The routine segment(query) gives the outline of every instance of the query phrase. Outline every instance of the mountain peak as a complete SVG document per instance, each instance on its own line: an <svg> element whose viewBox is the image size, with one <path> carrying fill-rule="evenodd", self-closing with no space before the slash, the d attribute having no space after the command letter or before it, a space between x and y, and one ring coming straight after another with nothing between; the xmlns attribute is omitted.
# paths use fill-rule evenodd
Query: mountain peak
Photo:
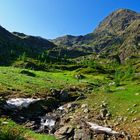
<svg viewBox="0 0 140 140"><path fill-rule="evenodd" d="M113 34L119 34L123 32L134 20L139 19L140 19L140 14L138 14L138 13L128 9L119 9L113 12L108 16L100 23L98 27L95 31L96 32L101 32L105 31L109 32Z"/></svg>
<svg viewBox="0 0 140 140"><path fill-rule="evenodd" d="M117 10L112 13L132 13L136 14L136 12L132 10L128 9L121 8Z"/></svg>

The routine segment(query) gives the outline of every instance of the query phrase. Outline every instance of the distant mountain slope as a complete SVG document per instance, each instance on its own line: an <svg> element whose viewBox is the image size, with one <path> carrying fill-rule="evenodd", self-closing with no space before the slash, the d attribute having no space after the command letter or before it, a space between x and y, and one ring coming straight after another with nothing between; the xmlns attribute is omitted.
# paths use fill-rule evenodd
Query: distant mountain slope
<svg viewBox="0 0 140 140"><path fill-rule="evenodd" d="M63 37L59 37L59 38L53 40L53 42L60 47L77 48L82 50L83 46L85 54L88 49L88 52L91 47L90 51L96 52L99 54L103 54L107 56L119 54L120 60L122 62L131 55L139 52L139 36L140 38L139 30L139 26L140 26L139 22L140 18L140 14L131 10L125 9L120 9L116 11L115 11L105 18L93 32L84 36L72 36L68 35ZM137 47L137 52L136 50Z"/></svg>
<svg viewBox="0 0 140 140"><path fill-rule="evenodd" d="M80 42L84 39L84 36L76 36L68 35L64 35L66 36L55 38L57 39L52 40L56 45L61 46L61 45L64 46L70 47L76 44L80 43L81 44Z"/></svg>
<svg viewBox="0 0 140 140"><path fill-rule="evenodd" d="M134 22L130 24L130 25L122 35L123 39L124 37L124 41L121 45L119 49L120 57L121 61L122 61L126 58L135 57L139 57L140 59L140 19L138 20L132 21Z"/></svg>
<svg viewBox="0 0 140 140"><path fill-rule="evenodd" d="M48 49L55 47L55 45L51 42L46 39L45 39L41 37L29 36L22 33L14 32L13 33L13 34L20 38L22 41L22 43L23 41L25 45L30 46L36 48L47 50Z"/></svg>
<svg viewBox="0 0 140 140"><path fill-rule="evenodd" d="M8 32L7 30L0 26L0 65L8 65L14 62L18 57L24 53L29 57L31 58L35 58L39 55L44 51L57 46L53 44L53 43L47 40L40 37L28 36L24 34L15 32L13 33Z"/></svg>

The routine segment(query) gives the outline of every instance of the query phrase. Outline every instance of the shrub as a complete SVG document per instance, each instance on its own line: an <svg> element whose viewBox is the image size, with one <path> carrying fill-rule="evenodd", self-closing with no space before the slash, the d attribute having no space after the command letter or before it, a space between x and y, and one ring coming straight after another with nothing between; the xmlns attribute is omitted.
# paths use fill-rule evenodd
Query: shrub
<svg viewBox="0 0 140 140"><path fill-rule="evenodd" d="M116 87L117 86L119 86L123 76L124 76L124 72L120 71L121 70L116 70L114 79Z"/></svg>
<svg viewBox="0 0 140 140"><path fill-rule="evenodd" d="M35 77L36 75L34 73L27 70L23 70L19 73L24 74L28 76Z"/></svg>
<svg viewBox="0 0 140 140"><path fill-rule="evenodd" d="M86 68L78 69L78 73L87 74L94 73L96 70L92 68L88 67Z"/></svg>
<svg viewBox="0 0 140 140"><path fill-rule="evenodd" d="M129 66L126 71L125 74L124 78L126 79L130 78L128 79L132 79L134 76L135 71L133 67L131 66Z"/></svg>
<svg viewBox="0 0 140 140"><path fill-rule="evenodd" d="M128 66L127 68L123 70L118 70L120 69L116 70L114 78L116 86L119 86L121 81L127 80L131 80L134 76L135 71L133 67L132 66Z"/></svg>

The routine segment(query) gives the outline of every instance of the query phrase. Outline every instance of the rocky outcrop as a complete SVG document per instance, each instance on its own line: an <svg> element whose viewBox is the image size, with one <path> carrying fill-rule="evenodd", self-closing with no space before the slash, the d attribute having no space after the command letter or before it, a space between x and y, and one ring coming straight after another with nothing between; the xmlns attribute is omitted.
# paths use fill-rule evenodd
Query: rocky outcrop
<svg viewBox="0 0 140 140"><path fill-rule="evenodd" d="M94 123L88 122L83 123L81 126L76 127L69 125L64 126L59 129L54 133L55 135L58 139L69 140L88 140L86 139L91 140L93 140L97 138L98 139L103 140L107 140L105 139L109 138L113 139L115 136L116 140L118 138L124 138L125 135L120 132L113 131L111 128L98 125Z"/></svg>
<svg viewBox="0 0 140 140"><path fill-rule="evenodd" d="M96 139L103 140L109 139L118 138L120 139L125 137L129 137L128 134L124 134L122 133L123 132L115 131L114 127L106 126L105 122L108 120L108 115L109 111L107 107L107 103L104 101L101 106L101 111L99 112L100 120L96 119L96 120L91 117L91 111L88 104L81 104L81 105L76 102L67 103L61 106L58 104L56 104L56 100L52 98L47 98L49 99L24 99L20 100L14 99L10 99L8 103L12 104L11 108L3 108L5 112L5 115L9 116L11 118L16 122L25 126L33 130L38 133L54 134L58 139L69 140L92 140ZM22 101L18 103L14 101ZM55 107L54 106L55 103Z"/></svg>

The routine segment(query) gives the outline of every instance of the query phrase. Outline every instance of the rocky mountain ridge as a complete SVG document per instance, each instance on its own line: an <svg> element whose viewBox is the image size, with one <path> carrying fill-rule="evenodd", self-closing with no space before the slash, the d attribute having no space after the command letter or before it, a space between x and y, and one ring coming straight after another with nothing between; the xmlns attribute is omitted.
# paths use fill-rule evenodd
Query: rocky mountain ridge
<svg viewBox="0 0 140 140"><path fill-rule="evenodd" d="M139 35L140 37L139 31L140 21L139 23L140 18L140 14L131 10L125 9L119 9L111 14L105 18L93 32L84 36L71 36L69 35L55 39L53 41L56 45L60 46L60 48L63 46L68 47L82 49L83 45L88 51L88 48L92 48L90 51L102 54L102 53L107 56L112 55L118 55L121 61L123 62L126 58L130 57L130 53L131 51L131 55L137 55L139 51L139 41L140 43ZM82 50L86 52L86 49Z"/></svg>

